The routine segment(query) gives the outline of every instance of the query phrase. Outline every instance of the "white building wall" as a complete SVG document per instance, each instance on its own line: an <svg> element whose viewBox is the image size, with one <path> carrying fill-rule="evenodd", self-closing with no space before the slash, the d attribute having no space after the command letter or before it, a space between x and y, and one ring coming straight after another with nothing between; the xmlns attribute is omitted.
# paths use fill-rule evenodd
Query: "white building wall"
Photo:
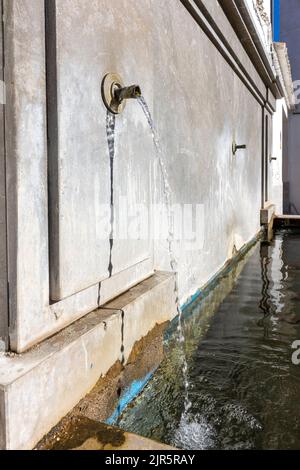
<svg viewBox="0 0 300 470"><path fill-rule="evenodd" d="M67 287L74 294L53 303L49 282L49 273L53 267L53 257L48 252L49 235L53 236L55 228L49 221L47 190L49 184L46 117L44 0L6 0L5 4L8 99L7 108L7 150L9 154L8 176L10 184L9 203L11 318L11 347L20 352L59 330L98 306L101 281L101 304L149 275L154 269L170 269L170 259L165 240L157 241L151 256L137 265L127 266L129 271L119 271L112 277L101 269L97 280L95 259L100 253L106 261L109 256L109 243L95 237L100 205L104 199L109 202L109 158L105 136L106 110L102 102L100 86L102 78L107 71L117 71L123 76L126 84L139 83L149 104L159 134L171 191L171 203L201 205L204 216L201 220L202 237L188 251L180 240L173 245L179 276L179 296L182 303L199 288L238 250L257 233L260 227L262 135L262 98L266 99L268 91L217 1L206 0L206 7L256 86L256 91L242 77L243 71L230 64L230 51L220 51L180 1L138 0L120 0L117 5L109 0L92 3L88 0L58 0L57 26L61 37L57 45L58 87L60 93L59 114L68 125L59 129L60 141L57 154L59 171L67 177L60 181L59 198L63 199L66 223L62 224L64 240L59 258L62 268L71 265L73 279L90 269L92 275L78 292L79 283ZM117 117L116 142L115 191L127 197L130 209L139 202L138 197L151 195L156 202L164 202L162 180L157 168L151 134L140 108L136 102L130 102L122 115ZM113 264L121 266L124 259L128 260L129 246L123 240L118 249L113 248ZM233 156L232 142L248 146ZM146 165L151 183L145 190L144 178ZM57 211L57 206L50 203L50 211ZM63 249L69 239L68 251Z"/></svg>
<svg viewBox="0 0 300 470"><path fill-rule="evenodd" d="M289 130L288 153L288 164L285 200L286 211L295 214L300 214L300 187L299 183L300 177L300 104L299 100L300 96L299 92L300 88L300 64L299 53L300 31L299 27L300 17L300 6L298 0L286 0L281 2L281 41L286 42L289 54L292 74L292 79L294 83L295 99L295 109L289 114Z"/></svg>
<svg viewBox="0 0 300 470"><path fill-rule="evenodd" d="M289 143L288 141L289 149L288 175L289 181L289 195L290 211L294 214L300 214L300 192L299 188L300 174L300 113L298 110L296 114L290 114L289 119Z"/></svg>
<svg viewBox="0 0 300 470"><path fill-rule="evenodd" d="M271 15L271 0L245 0L245 3L252 15L253 22L258 32L261 39L262 44L264 44L266 50L270 54L271 50L272 38Z"/></svg>
<svg viewBox="0 0 300 470"><path fill-rule="evenodd" d="M284 98L276 101L276 111L273 117L273 140L271 157L273 159L270 164L272 174L271 179L271 201L276 205L276 214L283 214L283 158L287 158L287 155L284 155L284 150L283 139L286 137L283 133L283 120L284 116L287 117L288 111Z"/></svg>

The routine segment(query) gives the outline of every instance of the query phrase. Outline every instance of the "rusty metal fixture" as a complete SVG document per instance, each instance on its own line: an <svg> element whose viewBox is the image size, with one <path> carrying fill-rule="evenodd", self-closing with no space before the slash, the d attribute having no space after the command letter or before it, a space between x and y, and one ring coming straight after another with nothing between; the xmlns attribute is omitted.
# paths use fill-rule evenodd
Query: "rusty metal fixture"
<svg viewBox="0 0 300 470"><path fill-rule="evenodd" d="M119 75L115 73L107 73L102 80L101 91L103 101L106 107L111 113L116 114L120 114L125 108L127 99L138 99L141 95L141 88L137 85L132 85L125 88L123 81Z"/></svg>

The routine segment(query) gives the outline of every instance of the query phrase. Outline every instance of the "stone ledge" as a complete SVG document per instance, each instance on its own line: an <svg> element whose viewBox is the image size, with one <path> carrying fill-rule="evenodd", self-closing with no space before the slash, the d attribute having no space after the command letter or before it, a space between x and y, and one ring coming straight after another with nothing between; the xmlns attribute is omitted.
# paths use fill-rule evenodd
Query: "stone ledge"
<svg viewBox="0 0 300 470"><path fill-rule="evenodd" d="M48 447L47 450L96 450L100 451L105 450L166 450L176 450L174 447L131 433L126 432L116 427L94 421L85 417L74 417L69 425L51 447Z"/></svg>
<svg viewBox="0 0 300 470"><path fill-rule="evenodd" d="M272 220L275 215L275 205L269 202L268 202L264 205L266 206L262 209L261 210L261 223L262 225L266 225L270 224Z"/></svg>
<svg viewBox="0 0 300 470"><path fill-rule="evenodd" d="M114 363L122 358L126 362L135 343L148 333L156 325L172 319L176 313L173 274L158 272L104 306L111 310L99 309L85 316L51 338L22 355L0 356L0 449L30 449L91 390L101 376L104 376Z"/></svg>

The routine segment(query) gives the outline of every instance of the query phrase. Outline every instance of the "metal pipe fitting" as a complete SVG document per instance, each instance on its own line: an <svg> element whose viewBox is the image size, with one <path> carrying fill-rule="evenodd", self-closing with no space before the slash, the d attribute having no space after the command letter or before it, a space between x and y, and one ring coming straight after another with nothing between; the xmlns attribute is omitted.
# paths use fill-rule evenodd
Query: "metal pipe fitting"
<svg viewBox="0 0 300 470"><path fill-rule="evenodd" d="M247 148L246 144L241 145L237 145L235 141L233 141L232 148L232 152L234 156L238 150L245 149Z"/></svg>
<svg viewBox="0 0 300 470"><path fill-rule="evenodd" d="M136 99L142 96L141 90L138 85L133 85L126 87L124 86L123 81L119 75L114 73L109 73L104 76L102 81L101 90L102 98L104 103L106 107L111 113L116 114L120 114L124 110L126 103L127 99Z"/></svg>

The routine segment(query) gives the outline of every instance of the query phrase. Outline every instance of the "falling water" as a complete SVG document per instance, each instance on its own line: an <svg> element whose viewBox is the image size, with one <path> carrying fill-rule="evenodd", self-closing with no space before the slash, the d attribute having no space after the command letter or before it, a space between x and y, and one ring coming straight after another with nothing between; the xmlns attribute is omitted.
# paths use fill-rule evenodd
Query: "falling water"
<svg viewBox="0 0 300 470"><path fill-rule="evenodd" d="M113 270L112 257L112 253L114 241L114 168L115 146L115 125L116 119L114 114L107 110L106 123L106 129L108 146L110 163L110 234L109 239L110 245L109 266L108 264L109 277L111 277ZM122 369L123 371L125 363L124 342L124 311L120 309L121 315L121 346L120 350L121 356L121 363ZM122 393L122 383L121 378L118 382L117 393L119 400ZM101 283L100 281L98 291L98 307L101 303ZM120 403L117 410L117 416L119 417L121 413ZM117 310L115 309L108 309L106 310ZM101 308L105 309L104 307Z"/></svg>
<svg viewBox="0 0 300 470"><path fill-rule="evenodd" d="M191 407L191 403L189 397L189 389L188 370L184 347L185 339L183 329L183 316L179 301L178 282L178 264L173 248L174 238L171 207L171 190L167 170L164 161L164 157L160 143L149 108L143 96L140 96L138 101L148 122L151 132L156 153L163 180L164 195L166 204L168 221L168 236L167 240L171 269L175 277L175 284L174 288L176 305L178 316L178 326L179 340L182 345L182 369L184 381L185 393L184 410L186 414Z"/></svg>
<svg viewBox="0 0 300 470"><path fill-rule="evenodd" d="M108 111L107 110L106 123L106 127L108 147L109 152L110 164L110 232L109 241L110 245L109 266L108 264L109 277L111 277L113 269L112 260L112 254L114 239L114 168L115 146L115 115Z"/></svg>

